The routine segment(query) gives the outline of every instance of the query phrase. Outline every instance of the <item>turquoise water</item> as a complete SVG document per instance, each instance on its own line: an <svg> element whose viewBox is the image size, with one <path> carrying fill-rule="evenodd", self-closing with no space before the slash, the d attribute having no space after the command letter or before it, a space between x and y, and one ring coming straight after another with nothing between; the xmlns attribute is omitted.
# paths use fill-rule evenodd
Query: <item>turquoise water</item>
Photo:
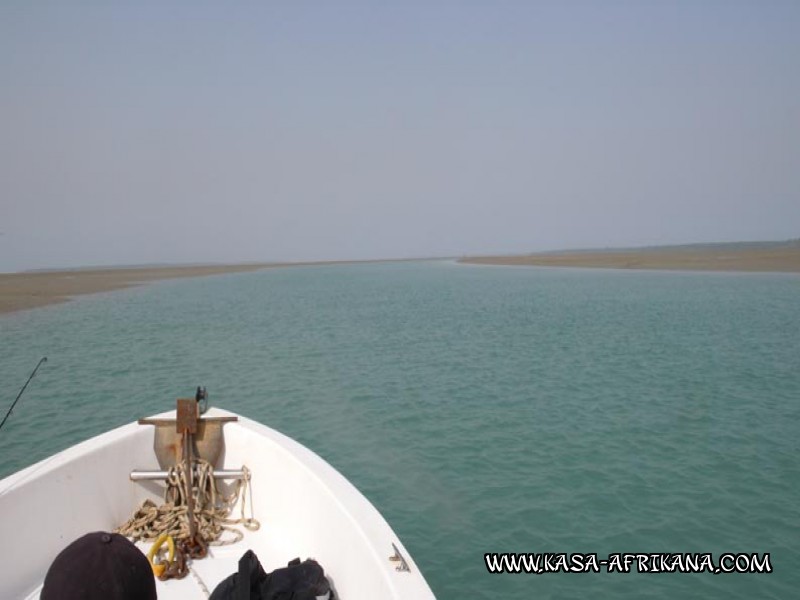
<svg viewBox="0 0 800 600"><path fill-rule="evenodd" d="M794 598L800 585L800 277L790 275L651 272L482 267L433 262L294 268L160 283L0 317L0 404L3 414L41 355L49 358L0 434L0 477L106 429L171 407L176 396L190 394L198 383L208 386L212 402L269 424L312 448L348 477L380 510L409 549L439 598ZM600 574L489 575L484 566L484 552L771 552L773 574Z"/></svg>

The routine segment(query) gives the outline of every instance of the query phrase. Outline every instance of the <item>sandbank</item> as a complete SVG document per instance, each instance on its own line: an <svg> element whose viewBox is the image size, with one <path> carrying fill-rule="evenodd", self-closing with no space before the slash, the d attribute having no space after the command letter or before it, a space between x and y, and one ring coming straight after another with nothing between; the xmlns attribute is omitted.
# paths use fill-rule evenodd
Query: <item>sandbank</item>
<svg viewBox="0 0 800 600"><path fill-rule="evenodd" d="M75 296L116 290L158 280L205 276L259 270L269 268L315 264L321 263L266 263L253 264L128 268L90 269L48 271L36 271L0 274L0 314L65 302Z"/></svg>
<svg viewBox="0 0 800 600"><path fill-rule="evenodd" d="M778 272L800 272L800 241L764 243L718 244L628 249L572 251L554 252L512 256L481 256L461 258L460 262L474 264L523 266L575 267L594 268L688 270L709 271Z"/></svg>

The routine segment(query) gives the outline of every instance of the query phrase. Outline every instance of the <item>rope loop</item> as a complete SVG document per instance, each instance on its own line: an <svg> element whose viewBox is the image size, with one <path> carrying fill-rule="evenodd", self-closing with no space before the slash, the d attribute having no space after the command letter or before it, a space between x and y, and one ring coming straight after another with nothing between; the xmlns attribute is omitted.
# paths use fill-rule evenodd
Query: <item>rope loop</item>
<svg viewBox="0 0 800 600"><path fill-rule="evenodd" d="M114 531L137 541L149 541L158 539L161 535L168 535L177 541L189 540L187 497L192 497L197 531L206 544L219 546L233 544L243 540L244 533L235 526L240 525L250 531L257 531L261 525L253 516L252 488L250 484L251 474L247 466L243 467L244 477L238 481L229 495L222 494L213 475L213 465L199 458L196 462L196 474L191 491L188 487L188 479L183 462L169 468L164 503L159 506L149 499L144 501L129 520ZM240 517L235 520L229 517L238 502L241 508ZM247 495L250 496L250 517L245 516Z"/></svg>

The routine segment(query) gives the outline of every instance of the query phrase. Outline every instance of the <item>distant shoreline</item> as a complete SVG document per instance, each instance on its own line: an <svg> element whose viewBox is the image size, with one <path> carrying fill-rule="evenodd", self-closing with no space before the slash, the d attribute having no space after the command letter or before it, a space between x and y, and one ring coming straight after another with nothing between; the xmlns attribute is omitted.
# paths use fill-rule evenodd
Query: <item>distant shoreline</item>
<svg viewBox="0 0 800 600"><path fill-rule="evenodd" d="M780 272L800 273L800 241L784 242L759 242L732 244L708 244L603 250L576 250L506 256L477 256L460 258L459 262L469 264L520 266L576 267L591 268L687 270L706 271Z"/></svg>
<svg viewBox="0 0 800 600"><path fill-rule="evenodd" d="M758 242L734 244L705 244L624 249L590 250L575 250L504 256L474 256L457 259L459 263L485 265L682 270L713 271L772 272L800 273L800 241L784 242ZM155 281L255 271L273 268L383 262L402 262L425 258L354 261L323 261L288 263L258 263L250 264L93 268L42 270L13 273L0 273L0 315L30 309L66 302L77 296L118 290Z"/></svg>
<svg viewBox="0 0 800 600"><path fill-rule="evenodd" d="M97 268L66 270L36 271L0 274L0 314L4 314L66 302L76 296L117 290L152 282L162 280L256 271L271 268L341 264L343 261L325 262L237 264L231 265L200 265L182 266Z"/></svg>

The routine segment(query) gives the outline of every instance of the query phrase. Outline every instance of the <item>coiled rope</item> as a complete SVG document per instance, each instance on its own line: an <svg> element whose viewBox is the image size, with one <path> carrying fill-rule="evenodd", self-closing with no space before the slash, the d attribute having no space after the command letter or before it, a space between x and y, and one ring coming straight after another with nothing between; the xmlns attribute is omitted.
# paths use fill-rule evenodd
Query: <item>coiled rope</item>
<svg viewBox="0 0 800 600"><path fill-rule="evenodd" d="M193 500L194 516L197 532L207 544L221 546L235 543L243 539L244 533L235 526L240 525L249 530L254 531L260 529L260 522L253 517L250 471L243 466L243 478L238 480L233 492L227 497L219 491L213 473L213 465L199 458L196 462L196 471L191 492ZM137 541L142 540L154 540L164 533L172 536L176 541L188 539L190 534L188 519L187 499L190 493L186 470L182 462L169 469L164 503L159 506L150 500L145 500L130 519L114 531ZM240 517L235 519L229 517L238 501L241 508ZM250 493L251 514L249 518L245 516L246 496ZM232 536L222 537L225 531Z"/></svg>

